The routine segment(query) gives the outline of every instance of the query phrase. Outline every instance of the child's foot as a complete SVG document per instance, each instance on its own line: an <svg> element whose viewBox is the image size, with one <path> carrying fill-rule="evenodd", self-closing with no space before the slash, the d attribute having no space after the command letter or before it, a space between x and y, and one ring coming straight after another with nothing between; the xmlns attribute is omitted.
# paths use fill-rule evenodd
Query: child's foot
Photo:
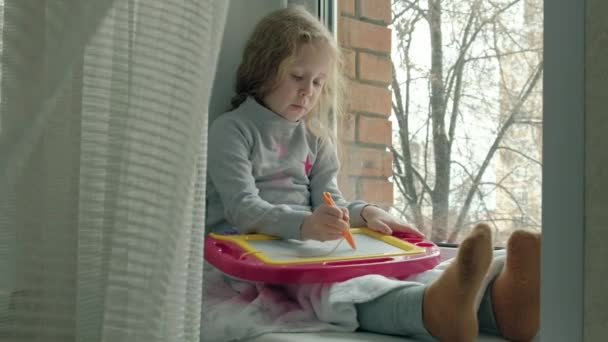
<svg viewBox="0 0 608 342"><path fill-rule="evenodd" d="M423 320L426 328L430 334L442 341L456 342L467 341L474 341L478 333L478 324L476 310L474 303L475 299L492 258L491 230L486 224L478 224L461 244L456 258L453 263L449 265L442 275L427 287L425 291L423 305Z"/></svg>
<svg viewBox="0 0 608 342"><path fill-rule="evenodd" d="M495 316L499 329L504 337L513 341L530 341L536 334L539 328L540 268L540 234L526 231L515 231L511 236L507 244L507 252L506 261L503 269L494 282L491 292L491 299Z"/></svg>

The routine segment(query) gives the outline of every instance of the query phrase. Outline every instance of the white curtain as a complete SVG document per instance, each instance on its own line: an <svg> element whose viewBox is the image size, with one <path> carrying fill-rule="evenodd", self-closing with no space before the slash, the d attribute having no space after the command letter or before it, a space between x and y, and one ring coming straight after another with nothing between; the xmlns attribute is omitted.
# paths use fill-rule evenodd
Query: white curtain
<svg viewBox="0 0 608 342"><path fill-rule="evenodd" d="M207 109L228 3L221 0L1 0L0 103L0 341L198 341L200 330Z"/></svg>

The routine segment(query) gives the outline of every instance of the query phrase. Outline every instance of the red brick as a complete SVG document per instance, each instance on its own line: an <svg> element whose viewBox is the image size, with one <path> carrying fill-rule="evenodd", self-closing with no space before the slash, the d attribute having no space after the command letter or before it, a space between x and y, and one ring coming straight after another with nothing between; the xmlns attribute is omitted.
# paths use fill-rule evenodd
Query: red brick
<svg viewBox="0 0 608 342"><path fill-rule="evenodd" d="M360 179L360 199L370 203L378 204L379 205L388 206L393 204L393 183L386 180L376 179L366 179L362 178L364 179Z"/></svg>
<svg viewBox="0 0 608 342"><path fill-rule="evenodd" d="M357 200L356 187L357 181L356 183L356 178L352 177L345 176L339 173L338 180L338 186L344 197L346 199L349 201Z"/></svg>
<svg viewBox="0 0 608 342"><path fill-rule="evenodd" d="M374 24L368 23L345 17L340 18L338 30L338 36L340 44L348 47L355 48L367 49L388 54L391 52L391 30L386 27Z"/></svg>
<svg viewBox="0 0 608 342"><path fill-rule="evenodd" d="M390 84L392 80L392 70L390 60L388 57L383 57L361 52L359 54L358 71L359 79L364 80L381 82L386 84Z"/></svg>
<svg viewBox="0 0 608 342"><path fill-rule="evenodd" d="M356 146L349 146L344 150L344 154L342 158L344 165L343 171L346 175L355 176L388 177L392 175L392 162L393 158L392 153L383 149L375 148L368 148Z"/></svg>
<svg viewBox="0 0 608 342"><path fill-rule="evenodd" d="M340 0L336 1L338 2L339 13L354 15L355 13L355 0Z"/></svg>
<svg viewBox="0 0 608 342"><path fill-rule="evenodd" d="M352 78L352 79L356 78L356 54L357 53L352 50L348 49L342 49L344 58L344 71L346 76Z"/></svg>
<svg viewBox="0 0 608 342"><path fill-rule="evenodd" d="M356 126L355 119L355 114L348 114L348 117L342 118L338 126L338 136L340 141L345 142L355 142L355 130Z"/></svg>
<svg viewBox="0 0 608 342"><path fill-rule="evenodd" d="M360 12L361 17L374 20L380 20L387 24L391 22L392 15L391 12L391 0L359 0Z"/></svg>
<svg viewBox="0 0 608 342"><path fill-rule="evenodd" d="M388 119L369 117L361 115L359 116L358 129L358 142L369 143L388 145L387 146L392 144L392 124Z"/></svg>
<svg viewBox="0 0 608 342"><path fill-rule="evenodd" d="M391 93L389 89L385 87L362 84L357 82L351 82L349 88L347 89L347 93L350 111L357 112L363 112L374 113L389 117L391 112Z"/></svg>

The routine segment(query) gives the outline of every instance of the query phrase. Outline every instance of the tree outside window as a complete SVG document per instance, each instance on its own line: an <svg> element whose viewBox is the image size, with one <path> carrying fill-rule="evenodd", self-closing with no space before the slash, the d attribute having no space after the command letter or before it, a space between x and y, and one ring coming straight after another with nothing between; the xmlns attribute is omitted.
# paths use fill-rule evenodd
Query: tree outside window
<svg viewBox="0 0 608 342"><path fill-rule="evenodd" d="M351 14L342 3L342 15L369 24L382 25L370 13L383 13L382 6L390 6L389 20L386 24L393 34L389 60L391 70L388 88L392 94L390 118L393 135L389 144L374 148L390 150L392 156L392 174L388 179L394 186L394 199L390 206L392 211L418 227L436 242L458 242L476 222L485 221L495 228L498 246L504 243L511 230L523 228L539 230L541 210L542 72L542 34L543 0L407 0L375 1L354 0ZM355 55L355 81L377 86L382 85L362 80L362 63L369 53L382 59L384 54L370 51L369 47L353 44L351 38L342 40ZM360 121L375 113L358 112L356 120L354 144L364 142ZM366 199L360 185L354 188Z"/></svg>

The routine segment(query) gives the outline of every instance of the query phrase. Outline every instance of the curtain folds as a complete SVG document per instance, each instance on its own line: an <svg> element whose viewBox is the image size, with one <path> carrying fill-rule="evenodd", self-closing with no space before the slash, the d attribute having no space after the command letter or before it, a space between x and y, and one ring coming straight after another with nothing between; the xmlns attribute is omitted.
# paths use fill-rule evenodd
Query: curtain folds
<svg viewBox="0 0 608 342"><path fill-rule="evenodd" d="M2 1L0 86L0 340L23 341L198 341L200 332L207 108L228 5L228 1L200 0L6 0Z"/></svg>

